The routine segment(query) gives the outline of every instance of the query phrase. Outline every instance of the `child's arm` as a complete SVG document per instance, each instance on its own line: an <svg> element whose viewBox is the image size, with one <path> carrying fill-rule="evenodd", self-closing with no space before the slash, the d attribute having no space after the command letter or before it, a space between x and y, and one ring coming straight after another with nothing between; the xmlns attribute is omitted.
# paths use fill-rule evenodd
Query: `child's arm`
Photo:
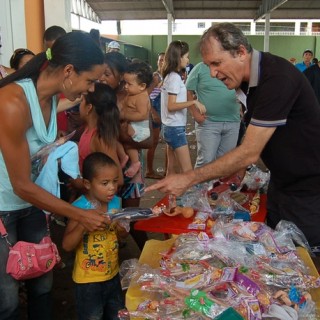
<svg viewBox="0 0 320 320"><path fill-rule="evenodd" d="M80 223L74 220L69 220L66 230L63 237L62 246L65 251L71 251L75 249L78 245L82 239L83 235L86 230Z"/></svg>
<svg viewBox="0 0 320 320"><path fill-rule="evenodd" d="M149 97L145 92L135 96L132 100L131 98L127 99L127 105L124 111L124 118L128 121L132 121L136 122L137 121L148 120L149 118L149 113L151 106Z"/></svg>

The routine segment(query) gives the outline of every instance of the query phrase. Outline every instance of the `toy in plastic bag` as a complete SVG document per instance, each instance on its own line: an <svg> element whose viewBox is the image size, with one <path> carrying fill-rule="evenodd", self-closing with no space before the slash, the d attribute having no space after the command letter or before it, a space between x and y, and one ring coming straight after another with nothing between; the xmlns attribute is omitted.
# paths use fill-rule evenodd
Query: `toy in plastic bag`
<svg viewBox="0 0 320 320"><path fill-rule="evenodd" d="M243 189L252 190L257 190L259 189L266 190L270 179L270 173L269 171L265 172L263 171L255 165L252 165L250 169L246 171L246 174L242 182L242 187Z"/></svg>
<svg viewBox="0 0 320 320"><path fill-rule="evenodd" d="M229 193L225 191L225 193L220 194L216 203L216 205L213 211L212 218L216 218L220 215L232 215L236 212L249 212L248 210L243 207L237 202L231 198Z"/></svg>
<svg viewBox="0 0 320 320"><path fill-rule="evenodd" d="M32 166L31 171L33 175L37 177L45 164L47 160L49 154L57 148L72 138L76 131L74 131L69 134L58 139L52 143L43 147L31 157L31 164Z"/></svg>
<svg viewBox="0 0 320 320"><path fill-rule="evenodd" d="M202 291L196 289L192 289L189 296L185 298L185 303L189 308L206 316L212 319L214 318L223 312L226 308L214 303L211 299L209 299L206 293Z"/></svg>
<svg viewBox="0 0 320 320"><path fill-rule="evenodd" d="M136 276L137 276L139 264L138 259L128 259L130 260L125 260L121 263L119 271L119 273L121 280L121 286L123 290L127 289L129 287L131 279Z"/></svg>
<svg viewBox="0 0 320 320"><path fill-rule="evenodd" d="M132 207L128 207L126 208L121 209L116 213L108 213L109 216L111 221L124 220L122 219L130 220L130 222L152 218L158 216L158 213L153 211L151 208L142 208Z"/></svg>
<svg viewBox="0 0 320 320"><path fill-rule="evenodd" d="M274 230L277 231L286 236L289 237L298 245L305 248L311 254L309 255L313 255L309 244L305 236L301 230L292 222L284 220L281 220L277 225Z"/></svg>
<svg viewBox="0 0 320 320"><path fill-rule="evenodd" d="M211 213L212 211L208 199L208 183L203 183L205 184L201 184L194 186L186 191L182 196L181 199L182 205L185 207L192 207L194 210L204 212Z"/></svg>

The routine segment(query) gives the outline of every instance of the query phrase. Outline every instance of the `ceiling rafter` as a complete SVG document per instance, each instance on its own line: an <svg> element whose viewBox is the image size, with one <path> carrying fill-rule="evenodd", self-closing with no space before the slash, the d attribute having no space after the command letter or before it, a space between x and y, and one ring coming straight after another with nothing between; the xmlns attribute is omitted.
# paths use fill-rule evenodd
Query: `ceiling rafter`
<svg viewBox="0 0 320 320"><path fill-rule="evenodd" d="M157 19L167 19L167 13L173 14L174 19L254 19L271 11L271 19L320 19L320 0L287 0L284 4L282 0L185 0L90 0L86 0L101 20L134 20Z"/></svg>

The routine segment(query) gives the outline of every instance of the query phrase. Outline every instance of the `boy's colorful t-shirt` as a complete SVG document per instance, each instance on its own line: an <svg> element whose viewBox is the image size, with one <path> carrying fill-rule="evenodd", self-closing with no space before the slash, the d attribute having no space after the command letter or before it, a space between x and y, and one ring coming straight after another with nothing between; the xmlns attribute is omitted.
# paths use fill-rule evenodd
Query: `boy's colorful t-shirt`
<svg viewBox="0 0 320 320"><path fill-rule="evenodd" d="M112 279L119 271L118 256L118 242L115 230L112 227L103 231L97 231L83 234L83 239L76 250L76 256L72 276L75 283L83 283L100 282ZM94 205L83 195L73 203L74 206L85 209L92 209ZM121 208L121 200L119 197L115 196L108 204L108 212L114 212Z"/></svg>

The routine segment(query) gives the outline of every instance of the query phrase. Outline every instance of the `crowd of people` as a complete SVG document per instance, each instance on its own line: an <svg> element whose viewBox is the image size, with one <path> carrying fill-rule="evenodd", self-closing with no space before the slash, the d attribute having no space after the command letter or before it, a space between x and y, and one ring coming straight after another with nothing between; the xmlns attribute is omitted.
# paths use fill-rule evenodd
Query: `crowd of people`
<svg viewBox="0 0 320 320"><path fill-rule="evenodd" d="M44 51L36 55L28 49L16 49L11 58L10 67L0 66L0 117L0 218L6 227L11 244L20 240L38 243L47 232L45 211L64 218L67 224L62 243L64 250L76 252L72 277L75 283L77 312L79 319L117 319L117 312L125 306L120 284L118 256L119 244L129 231L120 223L112 223L108 214L125 207L139 207L143 191L158 190L176 196L181 195L192 185L236 174L243 176L246 168L261 158L272 174L268 189L267 224L274 228L280 220L291 220L303 231L312 248L320 248L320 236L317 230L320 219L319 181L320 177L320 114L319 97L320 69L318 63L312 63L313 53L309 48L303 52L304 62L295 65L280 57L253 49L239 28L229 22L211 26L201 37L200 48L203 62L191 67L189 59L189 44L183 41L172 41L164 52L159 53L155 72L146 62L128 60L120 51L120 43L112 40L104 53L96 29L88 34L81 32L67 32L59 26L49 27L44 34ZM37 176L33 174L31 158L42 148L70 133L78 148L78 161L74 165L79 168L79 177L73 178L65 175L60 166L59 177L65 181L60 200L35 183ZM0 296L0 319L19 319L19 283L5 272L10 248L5 240L0 238L0 291L8 293ZM43 276L25 281L28 297L28 319L52 319L51 305L52 271ZM186 133L187 112L194 118L197 143L197 159L194 165L191 160ZM166 144L165 177L154 171L153 162L160 134ZM146 233L135 230L131 225L130 232L141 251L147 238ZM152 179L163 179L145 189L145 177ZM147 149L147 164L145 173L143 149ZM246 127L245 135L240 134L242 120ZM92 260L95 268L83 267Z"/></svg>

